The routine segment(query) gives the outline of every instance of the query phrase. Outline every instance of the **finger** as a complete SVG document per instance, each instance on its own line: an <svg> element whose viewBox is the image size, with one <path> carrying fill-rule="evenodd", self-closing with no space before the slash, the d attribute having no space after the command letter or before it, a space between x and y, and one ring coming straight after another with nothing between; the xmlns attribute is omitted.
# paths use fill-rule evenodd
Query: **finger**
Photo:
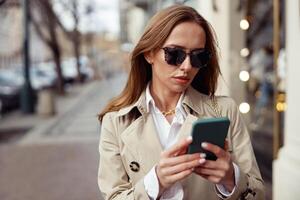
<svg viewBox="0 0 300 200"><path fill-rule="evenodd" d="M223 178L225 175L225 171L221 170L210 169L204 168L202 168L200 167L194 170L200 175L210 176L214 176L219 178Z"/></svg>
<svg viewBox="0 0 300 200"><path fill-rule="evenodd" d="M214 161L206 160L206 162L201 165L201 168L203 168L215 170L228 170L229 166L230 167L228 163L229 162L223 161L225 160L220 160Z"/></svg>
<svg viewBox="0 0 300 200"><path fill-rule="evenodd" d="M191 174L194 171L191 169L187 169L189 170L185 170L181 172L167 177L167 182L170 184L172 184L183 179Z"/></svg>
<svg viewBox="0 0 300 200"><path fill-rule="evenodd" d="M173 166L165 169L161 169L165 171L164 175L173 175L181 172L186 170L193 169L201 165L201 162L200 164L199 159L195 160L193 160L189 162L182 163L178 165Z"/></svg>
<svg viewBox="0 0 300 200"><path fill-rule="evenodd" d="M224 145L224 150L227 151L229 150L228 139L226 139Z"/></svg>
<svg viewBox="0 0 300 200"><path fill-rule="evenodd" d="M220 177L212 176L207 176L207 178L206 179L215 184L220 184L220 183L222 179Z"/></svg>
<svg viewBox="0 0 300 200"><path fill-rule="evenodd" d="M209 151L215 154L218 158L224 156L226 153L227 152L223 150L223 149L216 145L210 143L204 142L200 145L204 148L204 149Z"/></svg>
<svg viewBox="0 0 300 200"><path fill-rule="evenodd" d="M184 150L188 147L188 145L192 143L192 137L190 136L181 140L175 144L169 149L163 152L162 155L163 157L167 157L174 156L178 155L178 153Z"/></svg>
<svg viewBox="0 0 300 200"><path fill-rule="evenodd" d="M201 157L199 153L194 153L196 154L185 154L180 156L168 158L163 161L164 166L172 166L187 162L195 160L199 160Z"/></svg>
<svg viewBox="0 0 300 200"><path fill-rule="evenodd" d="M176 156L183 155L187 153L188 148L184 148L182 149L176 153Z"/></svg>
<svg viewBox="0 0 300 200"><path fill-rule="evenodd" d="M221 182L221 178L219 177L206 175L197 173L195 169L195 171L193 171L205 179L210 181L211 182L215 184L219 184Z"/></svg>

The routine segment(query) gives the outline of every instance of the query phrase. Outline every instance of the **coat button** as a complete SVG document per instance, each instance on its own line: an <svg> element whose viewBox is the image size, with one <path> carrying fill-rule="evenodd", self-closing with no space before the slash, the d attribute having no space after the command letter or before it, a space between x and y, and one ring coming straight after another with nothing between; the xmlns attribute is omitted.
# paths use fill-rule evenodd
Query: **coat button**
<svg viewBox="0 0 300 200"><path fill-rule="evenodd" d="M130 169L134 172L138 172L140 168L140 167L139 163L138 163L134 161L132 161L129 166L130 166Z"/></svg>

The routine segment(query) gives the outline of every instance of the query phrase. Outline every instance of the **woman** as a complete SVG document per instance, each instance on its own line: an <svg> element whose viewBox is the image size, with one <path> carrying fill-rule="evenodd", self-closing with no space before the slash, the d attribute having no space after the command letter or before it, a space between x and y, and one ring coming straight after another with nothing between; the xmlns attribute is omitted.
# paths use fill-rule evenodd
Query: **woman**
<svg viewBox="0 0 300 200"><path fill-rule="evenodd" d="M241 120L236 106L230 98L214 96L217 85L217 79L220 73L214 35L207 21L192 8L185 6L176 5L162 10L152 18L140 40L133 51L131 61L131 69L126 87L120 95L109 103L99 117L102 122L100 145L99 144L100 160L98 182L105 199L206 199L264 199L263 181L256 163L249 137L246 128ZM227 116L231 121L225 150L209 143L202 143L202 147L218 156L216 161L206 160L204 153L186 154L187 148L192 141L190 134L192 122L199 118L206 118Z"/></svg>

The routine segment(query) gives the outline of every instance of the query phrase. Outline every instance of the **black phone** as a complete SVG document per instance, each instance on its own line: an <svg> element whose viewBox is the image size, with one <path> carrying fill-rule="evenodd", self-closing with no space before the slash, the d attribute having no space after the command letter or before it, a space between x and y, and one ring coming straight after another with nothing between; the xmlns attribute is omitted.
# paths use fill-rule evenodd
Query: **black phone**
<svg viewBox="0 0 300 200"><path fill-rule="evenodd" d="M190 144L188 148L188 152L189 154L196 153L205 153L206 155L206 159L209 160L216 160L217 158L213 153L202 149L201 144L202 142L206 142L214 144L224 149L225 142L226 136L227 138L228 129L230 124L230 120L226 117L222 117L218 118L199 119L193 123L192 131L191 135L193 139L192 143Z"/></svg>

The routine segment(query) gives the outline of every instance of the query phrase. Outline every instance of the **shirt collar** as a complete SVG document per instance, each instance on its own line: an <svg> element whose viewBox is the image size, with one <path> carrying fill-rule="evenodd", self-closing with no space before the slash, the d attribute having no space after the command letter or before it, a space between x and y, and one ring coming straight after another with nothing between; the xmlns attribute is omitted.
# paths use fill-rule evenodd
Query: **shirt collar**
<svg viewBox="0 0 300 200"><path fill-rule="evenodd" d="M156 107L155 104L154 100L150 92L150 81L147 85L146 90L146 109L148 113L150 109L150 104L151 104L155 107Z"/></svg>
<svg viewBox="0 0 300 200"><path fill-rule="evenodd" d="M150 82L149 82L146 89L146 106L147 112L150 112L150 105L153 106L155 112L159 112L155 104L155 102L150 92ZM185 118L187 114L186 113L184 109L183 108L182 104L184 96L184 92L183 92L180 97L177 103L175 110L175 114L178 115L178 114L183 115L184 119Z"/></svg>

